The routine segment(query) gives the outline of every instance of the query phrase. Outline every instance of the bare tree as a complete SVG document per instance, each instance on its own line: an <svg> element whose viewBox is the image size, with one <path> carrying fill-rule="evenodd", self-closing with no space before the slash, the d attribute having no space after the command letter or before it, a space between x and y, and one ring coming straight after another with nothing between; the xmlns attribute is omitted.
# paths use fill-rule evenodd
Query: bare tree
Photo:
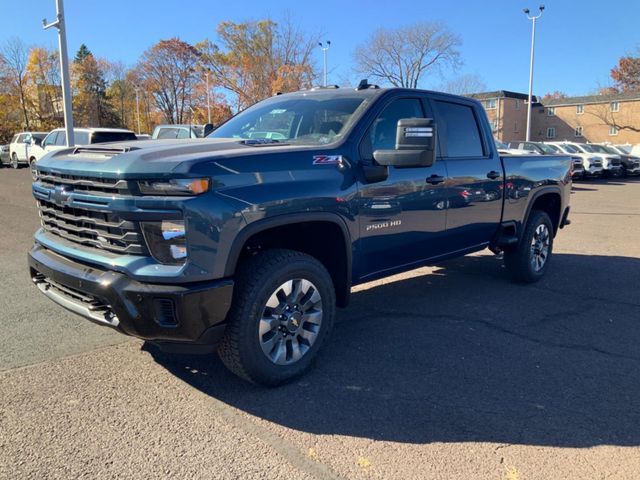
<svg viewBox="0 0 640 480"><path fill-rule="evenodd" d="M594 105L590 109L588 105L584 112L591 115L592 115L602 122L602 124L613 127L618 131L622 131L626 130L640 133L640 119L630 111L622 108L622 103L619 104L621 110L617 111L612 111L610 102Z"/></svg>
<svg viewBox="0 0 640 480"><path fill-rule="evenodd" d="M458 49L462 43L460 37L449 30L444 24L433 22L427 22L394 29L388 29L382 28L375 31L366 43L357 47L354 56L357 71L372 78L387 82L397 87L417 88L423 77L427 72L434 72L440 74L444 68L457 68L460 64L460 54Z"/></svg>
<svg viewBox="0 0 640 480"><path fill-rule="evenodd" d="M444 92L459 95L467 95L484 91L487 89L486 85L480 76L473 74L467 74L452 79L439 86L437 89Z"/></svg>
<svg viewBox="0 0 640 480"><path fill-rule="evenodd" d="M22 40L16 37L11 37L3 47L1 54L4 61L2 62L7 71L7 76L18 94L23 115L25 128L30 130L30 123L26 95L26 77L29 53L29 49Z"/></svg>

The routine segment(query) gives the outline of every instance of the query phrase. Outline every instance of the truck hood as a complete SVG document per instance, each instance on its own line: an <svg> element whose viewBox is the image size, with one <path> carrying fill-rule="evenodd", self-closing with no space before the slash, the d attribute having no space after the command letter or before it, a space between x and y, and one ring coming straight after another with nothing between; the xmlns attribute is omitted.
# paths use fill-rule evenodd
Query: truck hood
<svg viewBox="0 0 640 480"><path fill-rule="evenodd" d="M231 139L206 139L150 140L101 144L69 148L49 153L37 163L38 169L44 172L53 172L61 174L83 175L107 178L159 178L177 175L188 175L196 165L204 163L216 163L222 159L274 152L281 152L313 148L308 146L280 144L245 144L243 140Z"/></svg>

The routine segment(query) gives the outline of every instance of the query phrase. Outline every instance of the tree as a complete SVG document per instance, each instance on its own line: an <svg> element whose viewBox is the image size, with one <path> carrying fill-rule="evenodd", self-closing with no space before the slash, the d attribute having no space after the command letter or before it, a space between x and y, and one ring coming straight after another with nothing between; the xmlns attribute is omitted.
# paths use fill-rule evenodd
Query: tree
<svg viewBox="0 0 640 480"><path fill-rule="evenodd" d="M211 70L211 76L216 84L232 94L235 98L236 108L240 110L278 92L289 92L311 87L317 75L312 56L319 37L302 32L287 18L280 24L270 20L241 23L223 22L216 28L221 45L217 45L207 40L197 45L202 54L203 65Z"/></svg>
<svg viewBox="0 0 640 480"><path fill-rule="evenodd" d="M77 53L71 68L73 92L73 106L77 124L87 126L109 127L118 125L117 117L107 95L107 83L104 77L104 62L99 62L83 43Z"/></svg>
<svg viewBox="0 0 640 480"><path fill-rule="evenodd" d="M29 48L18 37L12 37L7 42L2 49L3 66L6 72L6 78L11 84L20 101L25 129L30 130L30 124L29 107L27 103L26 86L26 78Z"/></svg>
<svg viewBox="0 0 640 480"><path fill-rule="evenodd" d="M183 123L188 118L189 108L191 108L191 98L194 87L198 79L197 69L199 62L199 52L191 45L175 37L167 40L162 40L143 53L137 68L139 76L145 87L152 95L157 106L164 115L167 122L172 123Z"/></svg>
<svg viewBox="0 0 640 480"><path fill-rule="evenodd" d="M467 95L484 91L487 89L486 85L479 75L466 74L450 80L439 87L438 90L448 93L459 95Z"/></svg>
<svg viewBox="0 0 640 480"><path fill-rule="evenodd" d="M57 51L50 51L42 47L36 47L30 50L27 67L27 91L39 129L47 130L60 126L60 121L62 117L61 107L62 101L58 54Z"/></svg>
<svg viewBox="0 0 640 480"><path fill-rule="evenodd" d="M630 91L640 90L640 56L626 56L620 58L616 67L611 70L611 78L613 79L615 88L623 92Z"/></svg>
<svg viewBox="0 0 640 480"><path fill-rule="evenodd" d="M381 28L373 33L366 43L357 47L354 56L358 73L397 87L417 88L424 76L430 72L441 74L444 68L457 68L461 62L459 48L461 44L461 38L452 32L444 24L432 22L425 22L395 29Z"/></svg>
<svg viewBox="0 0 640 480"><path fill-rule="evenodd" d="M566 98L568 97L566 93L561 91L556 90L553 93L549 92L545 93L545 94L542 98L543 100L560 99Z"/></svg>

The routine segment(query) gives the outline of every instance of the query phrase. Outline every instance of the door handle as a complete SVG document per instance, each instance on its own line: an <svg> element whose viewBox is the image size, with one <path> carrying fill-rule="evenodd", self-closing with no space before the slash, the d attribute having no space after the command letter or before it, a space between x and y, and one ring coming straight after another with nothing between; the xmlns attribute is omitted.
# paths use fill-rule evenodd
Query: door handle
<svg viewBox="0 0 640 480"><path fill-rule="evenodd" d="M444 182L445 178L442 176L436 175L434 174L432 175L426 179L426 183L428 183L434 185Z"/></svg>
<svg viewBox="0 0 640 480"><path fill-rule="evenodd" d="M490 171L486 176L488 178L493 180L498 178L501 176L500 172L494 171Z"/></svg>

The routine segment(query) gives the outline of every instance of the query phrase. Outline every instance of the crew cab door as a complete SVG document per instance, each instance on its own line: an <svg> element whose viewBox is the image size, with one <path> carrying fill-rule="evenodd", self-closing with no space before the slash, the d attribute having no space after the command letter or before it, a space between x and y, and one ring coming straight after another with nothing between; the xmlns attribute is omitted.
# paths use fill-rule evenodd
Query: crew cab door
<svg viewBox="0 0 640 480"><path fill-rule="evenodd" d="M373 167L388 171L388 175L383 179L362 178L358 194L358 209L360 236L357 267L353 277L357 279L369 279L391 273L395 269L406 269L408 265L441 254L445 248L441 241L445 228L447 207L445 184L447 173L445 164L439 161L428 167L378 167L373 157L373 151L395 149L397 125L400 119L417 118L431 118L428 105L418 96L410 97L396 97L378 107L378 111L368 128L361 142L359 151L361 168Z"/></svg>
<svg viewBox="0 0 640 480"><path fill-rule="evenodd" d="M430 100L438 127L438 138L441 155L446 161L448 177L447 243L451 252L479 247L491 241L501 221L502 215L504 173L501 160L495 149L486 116L481 116L473 102L436 96Z"/></svg>

